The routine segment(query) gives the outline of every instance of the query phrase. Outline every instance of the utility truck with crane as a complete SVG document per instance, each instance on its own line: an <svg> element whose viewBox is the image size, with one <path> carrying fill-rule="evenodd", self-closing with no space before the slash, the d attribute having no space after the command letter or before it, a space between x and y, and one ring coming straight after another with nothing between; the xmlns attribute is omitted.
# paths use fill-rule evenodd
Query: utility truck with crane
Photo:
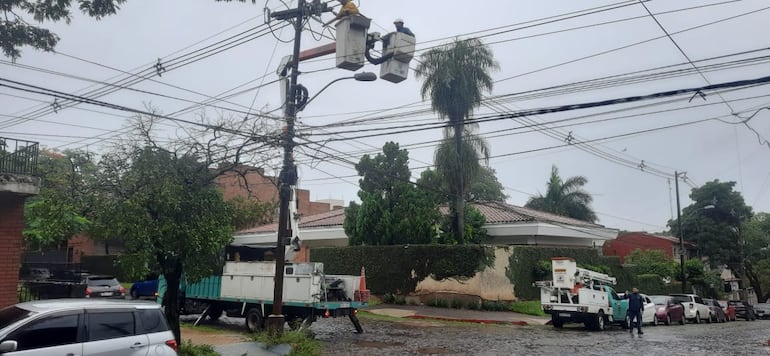
<svg viewBox="0 0 770 356"><path fill-rule="evenodd" d="M552 267L552 280L534 283L541 289L541 304L545 313L550 315L552 325L557 328L562 328L565 323L584 323L587 329L604 330L608 324L619 324L627 328L628 322L627 317L628 301L620 298L611 286L616 284L616 279L606 274L579 267L573 258L556 257L551 259Z"/></svg>
<svg viewBox="0 0 770 356"><path fill-rule="evenodd" d="M275 247L231 246L226 247L224 253L225 262L220 273L205 278L195 283L188 283L184 278L180 285L180 314L201 314L195 322L196 326L203 318L218 319L223 313L230 317L243 317L248 331L255 332L266 328L266 320L273 306L276 269L278 264L274 261L264 261L270 254L274 255ZM289 207L291 228L285 255L287 260L284 266L282 313L291 328L307 327L319 318L348 317L358 333L364 331L357 317L358 309L368 306L369 291L366 287L363 266L361 275L336 275L324 274L323 263L313 262L292 263L295 252L300 250L299 227L299 217L295 187L292 187ZM166 289L165 280L160 277L158 301L162 301Z"/></svg>

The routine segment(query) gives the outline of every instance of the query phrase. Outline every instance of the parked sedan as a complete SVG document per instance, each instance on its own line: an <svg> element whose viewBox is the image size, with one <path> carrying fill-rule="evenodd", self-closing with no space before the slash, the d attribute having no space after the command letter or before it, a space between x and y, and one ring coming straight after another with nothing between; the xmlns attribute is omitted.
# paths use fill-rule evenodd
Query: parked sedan
<svg viewBox="0 0 770 356"><path fill-rule="evenodd" d="M750 304L740 301L732 300L727 303L735 307L736 313L737 318L740 318L749 321L755 321L757 318L754 309Z"/></svg>
<svg viewBox="0 0 770 356"><path fill-rule="evenodd" d="M727 321L736 321L737 319L736 314L736 310L734 306L729 304L728 301L719 301L719 303L723 310L726 316Z"/></svg>
<svg viewBox="0 0 770 356"><path fill-rule="evenodd" d="M669 325L673 322L677 322L681 325L685 324L685 319L682 304L676 302L674 297L662 295L654 295L649 298L655 304L656 316L656 320L665 324L665 325Z"/></svg>
<svg viewBox="0 0 770 356"><path fill-rule="evenodd" d="M714 322L721 323L726 322L726 316L724 311L720 305L717 300L711 299L704 299L704 303L709 307L710 313L709 317L708 322Z"/></svg>
<svg viewBox="0 0 770 356"><path fill-rule="evenodd" d="M758 303L753 306L755 312L758 319L770 319L770 304L766 303Z"/></svg>

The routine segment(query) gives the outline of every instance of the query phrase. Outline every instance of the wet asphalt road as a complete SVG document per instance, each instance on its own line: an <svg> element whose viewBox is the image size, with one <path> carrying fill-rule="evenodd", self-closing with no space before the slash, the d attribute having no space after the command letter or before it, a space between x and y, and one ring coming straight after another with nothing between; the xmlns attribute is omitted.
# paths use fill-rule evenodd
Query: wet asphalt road
<svg viewBox="0 0 770 356"><path fill-rule="evenodd" d="M770 321L745 322L741 321L718 324L685 325L643 327L644 335L639 336L617 327L604 332L587 331L581 325L567 326L561 330L548 326L520 326L480 325L418 321L402 322L362 319L365 334L356 335L349 332L350 327L345 320L323 321L313 325L317 339L323 341L325 354L330 355L609 355L770 355Z"/></svg>
<svg viewBox="0 0 770 356"><path fill-rule="evenodd" d="M322 343L325 355L543 355L722 355L770 355L770 320L750 322L742 321L714 324L695 324L664 326L644 326L644 335L630 334L619 326L603 332L587 331L581 325L569 324L562 329L556 329L550 326L529 326L485 325L409 319L389 320L374 319L363 316L361 322L365 332L357 335L348 318L322 319L314 323L310 329ZM222 317L219 321L204 323L236 330L243 330L243 319ZM195 321L190 315L182 320Z"/></svg>

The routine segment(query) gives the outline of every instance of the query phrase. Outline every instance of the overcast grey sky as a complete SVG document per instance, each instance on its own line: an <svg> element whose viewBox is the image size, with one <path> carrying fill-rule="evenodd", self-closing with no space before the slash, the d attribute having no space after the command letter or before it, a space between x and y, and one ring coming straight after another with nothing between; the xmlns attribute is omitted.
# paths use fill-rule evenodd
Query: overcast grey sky
<svg viewBox="0 0 770 356"><path fill-rule="evenodd" d="M454 1L363 1L358 2L362 13L374 20L370 31L391 32L394 18L402 18L417 35L417 52L459 38L478 36L490 47L500 64L491 98L476 113L477 118L537 108L588 102L767 76L770 72L767 26L770 21L770 2L761 0L649 1L645 3L674 41L670 39L640 3L633 1L515 1L493 0L475 3ZM770 105L770 85L718 93L710 92L703 98L686 95L635 103L521 118L519 122L508 119L481 123L478 131L488 138L493 158L490 162L510 197L509 203L523 205L531 195L543 192L552 165L559 167L562 177L584 175L602 225L618 229L660 231L675 211L672 175L675 170L686 171L689 181L680 185L683 207L689 204L689 188L714 179L737 182L737 188L756 211L770 211L770 148L764 140L770 138L770 110L759 111L748 123L760 138L731 113L747 117ZM71 24L44 24L62 36L55 55L26 48L17 63L99 81L114 81L122 73L68 57L73 56L132 73L151 67L160 57L167 60L264 24L263 8L284 9L282 1L219 3L209 0L130 1L116 15L99 21L77 14ZM325 136L317 128L308 139L347 138L299 150L296 156L300 166L300 187L311 190L311 199L356 199L357 179L351 161L357 162L362 152L377 153L386 141L394 141L409 149L414 178L433 161L433 141L442 137L439 129L355 139L350 130L439 122L420 96L420 83L411 71L410 78L401 83L340 81L318 96L300 115L299 128L345 122L350 126L329 128L327 132L347 132ZM27 115L34 109L49 106L53 98L0 87L0 136L39 141L43 146L61 149L84 148L101 153L110 140L86 138L113 136L131 114L83 104L38 117ZM273 81L279 58L291 53L292 31L272 22L274 32L152 79L213 96L251 80L250 87ZM5 57L0 64L0 77L81 95L91 82L12 66ZM648 76L607 87L591 86L567 92L540 91L538 96L509 95L560 85L658 68L645 74L679 70L679 75ZM188 107L191 103L122 89L99 99L137 109L149 102L167 114ZM281 107L277 85L271 84L216 104L222 107L268 111ZM334 67L333 55L301 64L300 82L314 94L330 81L353 73L340 69L311 72ZM200 102L208 98L146 80L131 87ZM311 20L301 48L307 49L331 42L332 31ZM375 125L349 125L351 120L392 117ZM553 125L575 124L550 130L531 125L581 117ZM358 153L355 158L312 160L307 156L344 156L340 153ZM200 110L179 117L195 121ZM379 68L368 63L362 70L379 73ZM590 144L544 148L590 140ZM180 131L170 129L160 135L177 135ZM693 72L688 57L702 70ZM210 117L224 111L207 108ZM634 133L612 139L603 138Z"/></svg>

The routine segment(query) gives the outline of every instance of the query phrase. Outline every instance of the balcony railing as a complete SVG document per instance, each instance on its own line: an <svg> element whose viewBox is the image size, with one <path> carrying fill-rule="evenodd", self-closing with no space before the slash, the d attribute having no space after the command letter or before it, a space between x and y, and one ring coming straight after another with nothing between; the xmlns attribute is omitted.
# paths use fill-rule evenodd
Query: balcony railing
<svg viewBox="0 0 770 356"><path fill-rule="evenodd" d="M31 176L35 175L35 171L37 164L39 145L37 142L27 141L0 137L0 173L23 175L27 175Z"/></svg>

